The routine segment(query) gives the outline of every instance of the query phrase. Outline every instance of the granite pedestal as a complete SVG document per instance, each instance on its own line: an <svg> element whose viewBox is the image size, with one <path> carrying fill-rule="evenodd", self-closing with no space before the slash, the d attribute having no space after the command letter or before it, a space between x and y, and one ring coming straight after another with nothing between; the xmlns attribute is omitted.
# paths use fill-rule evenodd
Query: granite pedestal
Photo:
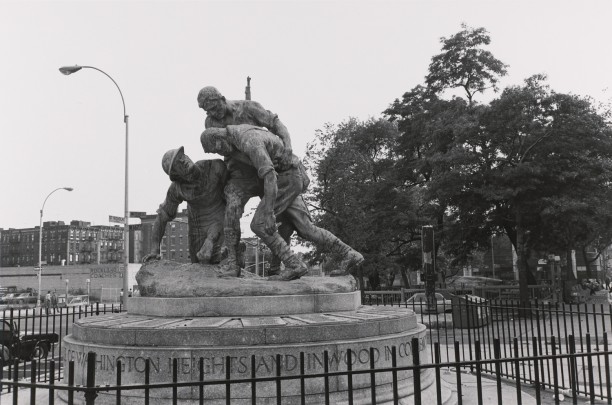
<svg viewBox="0 0 612 405"><path fill-rule="evenodd" d="M426 363L430 358L425 327L417 322L413 311L401 308L361 306L360 293L352 286L329 293L327 289L299 288L296 282L277 282L280 293L291 283L294 294L187 297L135 297L128 300L129 312L84 318L74 324L73 333L64 339L63 354L66 368L71 359L75 365L75 384L86 384L87 352L96 352L96 385L113 385L116 381L116 362L122 360L122 384L144 384L145 360L150 359L150 383L171 382L173 358L178 360L178 382L199 381L201 361L205 380L224 379L228 372L231 379L275 376L277 372L277 355L280 355L280 375L300 375L300 355L304 357L304 369L307 374L323 373L324 357L327 350L329 371L347 370L347 351L352 351L352 370L368 370L372 362L376 368L391 367L391 350L395 345L398 365L412 365L411 343L413 338L418 338L420 358ZM353 376L352 389L355 404L371 404L371 378L368 373ZM348 403L348 382L346 376L332 376L328 380L331 404ZM305 382L306 403L316 404L324 403L325 382L323 378L307 378ZM391 373L376 374L377 404L393 403ZM400 404L413 403L413 372L398 372ZM300 404L300 380L283 380L281 394L283 404ZM276 384L271 381L256 384L257 404L276 404ZM244 383L231 386L231 404L251 404L251 383ZM225 385L205 386L205 404L225 404ZM199 387L180 387L178 391L179 404L199 404ZM422 397L435 400L433 371L429 370L421 374ZM171 404L172 388L150 391L150 404ZM122 404L143 404L143 390L122 392ZM115 404L115 395L101 393L95 404ZM444 389L444 403L454 403L449 389ZM318 280L298 280L303 285L316 285ZM229 356L229 371L225 360Z"/></svg>

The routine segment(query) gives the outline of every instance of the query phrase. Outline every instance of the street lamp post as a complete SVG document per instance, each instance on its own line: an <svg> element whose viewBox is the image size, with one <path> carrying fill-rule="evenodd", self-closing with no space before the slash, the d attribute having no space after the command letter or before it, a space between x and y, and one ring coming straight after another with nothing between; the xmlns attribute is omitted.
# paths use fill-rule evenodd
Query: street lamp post
<svg viewBox="0 0 612 405"><path fill-rule="evenodd" d="M128 199L128 133L128 115L126 114L126 110L124 98L120 88L113 78L101 69L91 66L76 66L66 66L59 68L60 72L65 75L69 75L85 68L97 70L109 78L115 85L119 92L123 106L125 129L125 172L124 209L124 261L123 284L123 291L129 291L129 280L128 276L129 260L129 222ZM123 303L124 306L127 310L127 300L128 294L124 294Z"/></svg>
<svg viewBox="0 0 612 405"><path fill-rule="evenodd" d="M45 199L41 208L40 212L39 235L39 244L38 267L38 298L37 302L39 307L43 306L42 305L41 295L42 273L42 241L43 217L43 213L44 207L48 198L55 192L59 190L64 190L71 191L74 189L70 187L60 187L50 192Z"/></svg>

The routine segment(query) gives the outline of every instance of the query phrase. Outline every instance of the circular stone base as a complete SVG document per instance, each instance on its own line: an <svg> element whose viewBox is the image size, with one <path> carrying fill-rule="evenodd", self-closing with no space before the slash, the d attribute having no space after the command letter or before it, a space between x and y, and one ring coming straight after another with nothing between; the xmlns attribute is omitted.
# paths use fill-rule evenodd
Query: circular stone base
<svg viewBox="0 0 612 405"><path fill-rule="evenodd" d="M166 383L172 380L173 359L177 360L178 382L199 381L201 363L205 380L223 380L228 370L231 379L251 378L253 372L258 377L274 377L280 364L281 375L299 375L302 355L306 374L324 373L324 361L327 351L329 372L347 370L347 352L352 352L352 370L368 370L372 361L376 369L391 367L391 349L396 348L398 366L412 365L411 343L413 338L418 338L420 359L424 362L430 360L425 327L417 323L414 313L408 309L389 307L358 307L353 310L315 312L280 315L193 317L159 317L126 313L84 318L74 324L73 333L64 339L64 362L75 361L75 384L86 384L87 352L96 352L96 385L113 385L116 381L116 364L119 359L122 364L122 384L143 384L145 363L148 358L151 366L150 383ZM371 377L368 373L353 375L352 390L355 404L371 403ZM347 403L348 380L346 376L333 376L328 379L331 403ZM376 387L377 403L392 403L392 373L376 373ZM316 404L324 402L325 382L323 378L306 378L306 403ZM282 381L282 404L300 404L300 380ZM276 384L272 381L256 384L257 404L276 404ZM410 402L413 392L412 371L397 372L401 404ZM231 404L251 404L251 383L244 383L231 386ZM205 404L225 404L225 384L205 387ZM178 391L179 404L199 404L199 387L180 387ZM421 385L424 397L435 399L433 372L428 370L421 373ZM172 388L163 388L150 391L151 404L168 404L172 397ZM122 393L122 404L142 404L143 391L126 391ZM96 404L115 404L115 393L100 393ZM443 396L448 399L450 390Z"/></svg>

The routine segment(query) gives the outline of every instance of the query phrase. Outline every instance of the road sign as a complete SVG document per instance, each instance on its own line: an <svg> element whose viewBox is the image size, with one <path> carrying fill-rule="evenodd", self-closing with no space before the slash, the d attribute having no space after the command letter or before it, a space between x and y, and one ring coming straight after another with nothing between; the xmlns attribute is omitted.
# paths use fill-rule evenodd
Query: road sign
<svg viewBox="0 0 612 405"><path fill-rule="evenodd" d="M109 222L114 223L124 223L124 218L122 217L115 216L109 215Z"/></svg>

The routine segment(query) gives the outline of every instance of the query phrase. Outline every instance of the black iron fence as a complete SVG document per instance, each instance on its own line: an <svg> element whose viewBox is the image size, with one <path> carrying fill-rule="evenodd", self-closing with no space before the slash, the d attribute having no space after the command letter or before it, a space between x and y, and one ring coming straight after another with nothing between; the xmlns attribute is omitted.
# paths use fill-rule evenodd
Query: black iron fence
<svg viewBox="0 0 612 405"><path fill-rule="evenodd" d="M68 307L46 310L42 308L27 308L19 309L11 308L0 312L0 358L5 362L4 373L13 373L13 360L17 359L25 363L21 371L24 379L29 368L24 366L31 360L37 360L38 373L36 378L36 382L46 382L53 376L57 379L61 377L62 352L63 338L72 332L72 326L75 321L82 318L123 311L122 305L96 303L92 305ZM56 334L54 341L49 341L48 336ZM55 361L56 367L51 371L51 361Z"/></svg>
<svg viewBox="0 0 612 405"><path fill-rule="evenodd" d="M49 355L43 358L31 360L14 356L0 367L0 396L13 399L13 403L54 403L54 393L64 392L67 403L76 396L82 400L86 393L92 402L96 395L115 395L119 404L123 395L141 391L144 404L151 394L165 389L171 391L170 399L176 401L178 390L185 387L197 389L202 402L208 390L215 386L226 387L227 403L231 403L231 386L248 384L255 399L260 385L273 384L277 389L277 403L281 403L282 385L293 379L303 380L314 379L345 378L349 384L352 377L362 373L370 373L373 382L382 373L414 372L414 378L430 370L436 375L436 396L441 397L441 375L445 375L457 385L458 403L462 403L461 380L475 377L476 389L470 388L476 403L482 403L483 387L478 381L488 378L497 381L496 397L499 403L508 398L507 403L519 403L523 390L530 386L534 397L538 397L543 389L552 392L558 400L560 393L573 399L575 404L579 397L612 404L610 388L610 332L612 328L612 304L590 304L570 305L535 301L528 307L522 307L512 300L485 300L468 295L443 298L437 303L435 310L422 301L397 298L395 293L372 292L362 295L363 305L385 305L407 307L416 313L417 321L428 326L428 338L431 358L418 361L410 367L362 370L328 371L319 374L281 375L266 378L254 375L247 379L204 380L201 370L200 381L182 382L172 381L162 384L147 384L149 365L145 365L145 384L121 385L121 364L117 365L117 385L97 387L95 383L95 368L88 370L88 386L76 386L71 378L74 365L63 371L62 338L71 332L72 324L76 319L122 310L119 306L93 306L63 309L46 315L38 310L5 311L3 318L13 325L26 337L42 333L59 333L59 342L50 347ZM499 386L504 381L511 381L518 387L514 398L503 397ZM40 397L41 392L47 393L44 402L28 399ZM372 403L376 403L376 393L374 389ZM329 391L322 393L323 397L329 398ZM348 404L352 401L347 392Z"/></svg>
<svg viewBox="0 0 612 405"><path fill-rule="evenodd" d="M533 300L528 307L521 307L516 300L485 300L473 295L453 296L448 299L438 295L435 308L429 308L424 297L399 291L381 292L365 292L361 301L367 305L382 305L411 308L416 314L418 322L427 325L429 341L432 345L439 344L442 352L440 358L444 363L454 359L454 345L458 345L463 359L470 361L477 360L473 343L479 342L479 354L482 359L494 359L498 349L502 358L514 357L530 358L536 355L549 356L606 351L612 343L609 336L612 329L612 304L564 304ZM522 360L520 374L508 363L503 364L500 372L504 377L520 382L565 390L575 385L578 394L586 395L591 389L589 384L594 383L598 388L597 398L610 400L610 396L604 388L606 379L610 378L610 369L605 358L597 358L591 364L586 357L578 357L577 362L576 376L571 376L566 363L554 373L554 364L549 360L543 362L537 371ZM482 368L483 373L496 374L499 370L490 365Z"/></svg>
<svg viewBox="0 0 612 405"><path fill-rule="evenodd" d="M250 393L246 399L243 393L240 399L256 405L260 387L271 384L274 389L265 391L272 394L267 403L282 404L287 391L284 387L296 380L300 388L299 395L302 404L310 403L306 381L313 379L323 380L322 391L315 393L318 403L332 404L329 380L333 378L343 378L348 389L343 392L347 404L355 403L352 387L353 380L360 375L370 376L371 404L378 404L377 382L384 374L391 375L391 397L384 401L399 404L401 384L412 383L414 403L421 404L424 389L433 389L437 403L442 405L445 385L453 385L456 390L455 395L458 404L482 404L485 397L497 399L498 404L507 403L521 404L525 396L541 404L542 391L549 388L558 404L562 394L572 398L574 404L578 403L579 396L585 396L591 404L604 399L610 405L612 396L609 372L605 380L597 382L592 366L587 369L588 383L582 388L580 384L579 365L582 360L590 365L601 361L609 371L611 353L605 343L602 351L579 352L572 335L568 337L570 348L570 354L559 354L555 348L556 337L551 337L553 352L548 355L540 354L536 348L531 356L525 357L520 356L518 339L514 339L512 356L503 356L499 340L494 340L494 358L485 360L481 343L475 340L472 350L475 360L463 359L460 342L455 342L453 346L454 360L445 362L442 358L440 344L436 341L432 346L433 363L424 364L419 358L419 339L413 339L411 352L413 365L375 369L373 364L367 370L351 370L351 357L357 354L348 350L347 370L330 371L330 357L328 353L324 354L324 373L305 374L304 352L300 353L300 375L282 375L282 356L276 355L276 375L272 377L256 377L255 356L251 357L252 373L250 378L230 379L231 359L229 355L225 360L226 379L205 380L204 359L199 360L199 381L178 382L178 359L173 360L173 380L166 383L149 383L151 367L147 358L143 384L121 384L122 365L119 360L116 365L117 384L113 385L96 386L96 353L90 352L87 359L86 386L74 385L74 364L71 360L68 364L66 383L57 382L52 371L47 383L37 382L38 363L35 359L29 363L29 378L20 378L20 364L16 360L12 374L0 377L0 382L5 390L3 396L14 404L55 404L56 394L68 404L83 403L94 405L101 394L107 396L104 402L121 404L124 398L140 397L143 404L148 405L154 397L166 398L168 403L176 404L180 401L179 389L190 388L197 389L197 396L192 401L205 404L208 391L216 387L224 387L225 394L221 401L232 405L234 387L243 386L242 392ZM522 385L525 368L533 370L533 389L528 394ZM514 377L515 391L502 390L510 368ZM411 373L411 382L399 382L398 374L407 371ZM496 385L484 388L483 381L488 371ZM433 372L434 377L429 386L425 386L424 374ZM392 365L396 364L398 353L394 346L391 353ZM565 368L570 381L564 385L561 372ZM551 371L552 383L545 383L545 370ZM49 361L51 371L57 369L55 361ZM471 374L464 373L465 369L473 369ZM373 348L369 357L374 358ZM465 387L469 381L469 392Z"/></svg>

